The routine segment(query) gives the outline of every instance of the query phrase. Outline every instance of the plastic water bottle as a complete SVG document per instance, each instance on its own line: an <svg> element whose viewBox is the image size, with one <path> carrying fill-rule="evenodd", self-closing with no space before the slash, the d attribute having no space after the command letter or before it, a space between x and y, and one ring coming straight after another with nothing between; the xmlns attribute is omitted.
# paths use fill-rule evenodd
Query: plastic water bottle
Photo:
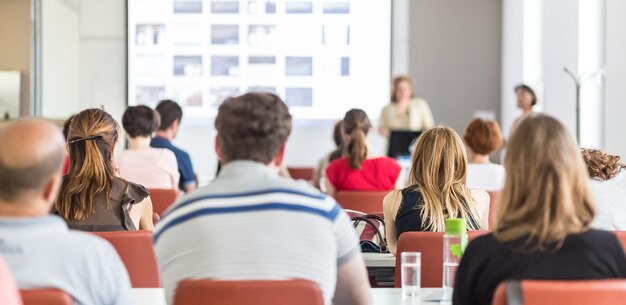
<svg viewBox="0 0 626 305"><path fill-rule="evenodd" d="M467 244L467 237L466 220L458 218L460 219L446 219L445 222L444 247L443 252L443 278L444 300L451 300L452 296L452 290L454 287L455 275L463 252Z"/></svg>

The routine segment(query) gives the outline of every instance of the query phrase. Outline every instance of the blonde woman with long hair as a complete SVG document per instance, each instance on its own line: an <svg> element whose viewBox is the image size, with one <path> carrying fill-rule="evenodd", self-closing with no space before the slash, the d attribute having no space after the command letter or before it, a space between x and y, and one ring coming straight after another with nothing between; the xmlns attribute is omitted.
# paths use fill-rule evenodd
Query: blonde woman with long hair
<svg viewBox="0 0 626 305"><path fill-rule="evenodd" d="M485 191L470 190L466 184L467 156L463 141L455 131L448 127L434 127L426 131L418 138L413 156L413 162L409 177L409 187L391 192L383 199L383 206L387 240L390 251L395 254L399 235L409 231L426 231L441 232L445 231L444 222L446 218L461 218L466 219L470 230L486 229L488 224L489 196Z"/></svg>
<svg viewBox="0 0 626 305"><path fill-rule="evenodd" d="M453 304L487 305L492 303L493 291L502 281L510 279L583 279L626 278L626 259L622 245L615 236L609 232L589 229L595 214L595 205L589 192L587 172L577 144L562 124L550 116L539 114L528 114L514 131L507 145L507 152L504 163L507 175L496 213L496 227L492 234L481 236L468 245L456 274Z"/></svg>
<svg viewBox="0 0 626 305"><path fill-rule="evenodd" d="M118 177L118 171L114 165L113 154L119 135L119 127L116 121L108 113L101 109L87 109L76 115L71 121L67 140L70 157L70 168L68 174L64 177L59 195L54 207L55 212L67 221L69 228L85 231L109 231L154 230L152 218L153 211L152 204L148 191L142 186L125 180Z"/></svg>

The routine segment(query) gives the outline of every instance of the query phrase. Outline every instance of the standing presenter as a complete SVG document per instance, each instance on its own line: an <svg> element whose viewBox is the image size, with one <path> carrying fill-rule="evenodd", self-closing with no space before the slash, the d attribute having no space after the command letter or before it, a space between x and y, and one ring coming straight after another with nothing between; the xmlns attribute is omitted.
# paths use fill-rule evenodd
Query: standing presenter
<svg viewBox="0 0 626 305"><path fill-rule="evenodd" d="M413 84L410 78L406 76L397 76L392 80L391 97L391 103L383 108L380 118L379 127L379 133L388 138L392 131L418 131L427 129L434 126L434 119L427 102L423 99L415 97Z"/></svg>

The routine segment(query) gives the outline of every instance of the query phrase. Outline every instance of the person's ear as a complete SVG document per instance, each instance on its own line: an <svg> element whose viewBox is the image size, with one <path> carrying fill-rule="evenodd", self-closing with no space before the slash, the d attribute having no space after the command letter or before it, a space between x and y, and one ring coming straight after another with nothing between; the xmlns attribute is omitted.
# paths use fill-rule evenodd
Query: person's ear
<svg viewBox="0 0 626 305"><path fill-rule="evenodd" d="M277 166L275 167L279 167L283 164L286 150L286 144L283 144L283 145L274 159L274 164Z"/></svg>
<svg viewBox="0 0 626 305"><path fill-rule="evenodd" d="M178 119L177 119L172 122L172 126L173 130L178 130L180 124L180 120Z"/></svg>
<svg viewBox="0 0 626 305"><path fill-rule="evenodd" d="M215 151L219 161L223 160L222 159L222 155L221 148L219 144L218 136L216 136L214 142Z"/></svg>

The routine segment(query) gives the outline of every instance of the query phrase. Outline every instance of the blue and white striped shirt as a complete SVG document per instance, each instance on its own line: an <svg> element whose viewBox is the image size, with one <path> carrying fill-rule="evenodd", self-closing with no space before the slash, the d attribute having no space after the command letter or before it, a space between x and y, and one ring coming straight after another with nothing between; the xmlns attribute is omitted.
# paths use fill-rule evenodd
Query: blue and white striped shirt
<svg viewBox="0 0 626 305"><path fill-rule="evenodd" d="M272 280L297 278L310 280L318 283L327 303L332 301L336 285L337 267L353 258L359 251L357 239L348 217L334 200L304 183L281 177L262 164L249 161L235 161L227 164L213 182L192 195L183 198L167 211L157 226L154 237L155 248L163 279L163 283L170 305L173 299L173 293L179 281L190 278L203 278L229 280L263 279Z"/></svg>

